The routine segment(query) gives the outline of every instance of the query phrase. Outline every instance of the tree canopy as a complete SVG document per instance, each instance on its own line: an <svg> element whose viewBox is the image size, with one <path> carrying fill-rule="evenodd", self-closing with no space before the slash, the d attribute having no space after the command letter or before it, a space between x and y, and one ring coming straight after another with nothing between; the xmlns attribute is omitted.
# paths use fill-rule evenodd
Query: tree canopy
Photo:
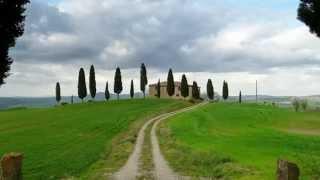
<svg viewBox="0 0 320 180"><path fill-rule="evenodd" d="M141 64L140 75L140 90L143 92L144 98L145 96L146 85L148 84L147 73L146 67L144 63Z"/></svg>
<svg viewBox="0 0 320 180"><path fill-rule="evenodd" d="M226 100L228 99L229 95L228 83L225 81L223 83L223 99Z"/></svg>
<svg viewBox="0 0 320 180"><path fill-rule="evenodd" d="M210 78L207 83L207 95L210 100L213 100L214 98L214 88L212 82L212 81Z"/></svg>
<svg viewBox="0 0 320 180"><path fill-rule="evenodd" d="M182 75L181 84L181 95L185 98L189 96L189 87L187 79L185 75L185 74Z"/></svg>
<svg viewBox="0 0 320 180"><path fill-rule="evenodd" d="M92 64L90 68L89 83L90 93L92 98L94 99L96 95L96 83L95 74L95 70L93 65Z"/></svg>
<svg viewBox="0 0 320 180"><path fill-rule="evenodd" d="M134 98L134 84L133 80L131 80L130 93L130 97L133 98Z"/></svg>
<svg viewBox="0 0 320 180"><path fill-rule="evenodd" d="M298 19L304 23L309 27L310 32L316 34L319 38L320 36L320 1L318 0L299 0L301 1L298 10Z"/></svg>
<svg viewBox="0 0 320 180"><path fill-rule="evenodd" d="M108 101L110 98L110 94L108 86L108 82L106 82L105 93L105 99Z"/></svg>
<svg viewBox="0 0 320 180"><path fill-rule="evenodd" d="M156 87L157 93L156 95L159 99L161 96L161 87L160 78L159 80Z"/></svg>
<svg viewBox="0 0 320 180"><path fill-rule="evenodd" d="M175 92L175 87L173 74L172 69L169 69L167 80L167 92L169 96L173 96Z"/></svg>
<svg viewBox="0 0 320 180"><path fill-rule="evenodd" d="M60 84L58 81L56 84L56 101L59 103L61 100L61 93Z"/></svg>
<svg viewBox="0 0 320 180"><path fill-rule="evenodd" d="M200 93L199 88L197 82L194 81L193 83L192 90L192 97L195 99L199 99L200 97Z"/></svg>
<svg viewBox="0 0 320 180"><path fill-rule="evenodd" d="M10 67L13 61L13 60L9 55L9 48L14 47L17 38L23 35L24 30L24 26L25 16L24 14L26 9L26 4L29 3L29 0L0 0L0 86L4 84L4 80L9 76Z"/></svg>
<svg viewBox="0 0 320 180"><path fill-rule="evenodd" d="M117 95L117 99L119 100L119 94L122 92L123 88L122 81L121 72L119 67L118 66L115 73L114 82L114 93L118 94Z"/></svg>
<svg viewBox="0 0 320 180"><path fill-rule="evenodd" d="M78 83L78 96L83 102L83 100L87 95L87 90L86 86L85 73L83 68L81 68L79 72Z"/></svg>

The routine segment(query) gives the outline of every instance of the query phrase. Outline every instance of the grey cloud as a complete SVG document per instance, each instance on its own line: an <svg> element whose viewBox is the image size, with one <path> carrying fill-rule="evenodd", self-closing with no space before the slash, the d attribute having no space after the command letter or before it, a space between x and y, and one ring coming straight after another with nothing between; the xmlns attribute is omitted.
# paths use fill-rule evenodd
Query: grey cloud
<svg viewBox="0 0 320 180"><path fill-rule="evenodd" d="M166 71L170 67L180 72L186 71L199 72L203 71L216 72L238 72L242 71L255 72L261 72L276 67L308 65L320 66L316 55L302 55L289 49L281 52L281 47L277 50L272 43L267 44L265 50L260 50L265 46L260 44L256 45L255 42L265 41L274 38L282 28L286 31L286 27L271 24L267 26L268 30L250 36L251 31L243 31L249 35L247 42L239 43L240 49L227 48L223 49L211 46L217 45L232 44L232 40L227 42L219 42L215 39L209 41L211 36L218 38L226 29L235 27L245 19L245 23L254 25L255 22L246 22L253 18L248 14L224 7L217 3L215 8L202 6L193 1L183 0L172 1L144 0L140 1L122 0L103 1L99 0L86 1L78 0L70 0L69 8L64 12L55 7L39 3L32 3L28 13L26 33L12 53L18 61L34 63L81 64L96 64L112 70L116 65L125 68L135 68L143 61L150 67ZM180 50L186 46L194 50L188 54ZM274 54L280 53L293 53L287 57ZM199 42L199 39L205 39L209 42ZM242 17L234 16L241 13ZM78 10L74 7L83 7ZM315 45L320 48L320 43ZM300 45L298 48L303 49Z"/></svg>

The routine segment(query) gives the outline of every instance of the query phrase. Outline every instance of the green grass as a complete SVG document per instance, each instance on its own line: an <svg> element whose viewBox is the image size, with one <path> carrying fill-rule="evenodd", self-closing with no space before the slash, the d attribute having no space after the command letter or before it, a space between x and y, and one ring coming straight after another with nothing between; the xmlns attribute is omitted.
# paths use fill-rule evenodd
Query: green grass
<svg viewBox="0 0 320 180"><path fill-rule="evenodd" d="M113 144L121 144L125 139L124 135L128 132L132 132L129 129L133 126L135 127L131 134L136 133L143 122L148 118L164 112L175 110L190 105L182 101L149 99L147 100L129 100L80 104L70 105L52 108L40 109L17 109L0 111L0 155L10 152L22 152L24 156L23 169L24 179L59 179L65 177L77 177L81 175L97 162L116 150ZM117 151L126 152L126 150L118 149ZM131 139L132 145L135 139ZM122 155L123 158L129 155Z"/></svg>
<svg viewBox="0 0 320 180"><path fill-rule="evenodd" d="M228 179L275 179L276 166L276 162L278 158L289 160L298 164L301 170L301 179L320 179L320 112L304 112L296 113L289 109L276 108L269 106L250 104L224 104L209 104L196 110L176 116L168 120L160 126L158 132L160 136L160 143L163 151L166 157L175 170L185 175L194 176L203 176Z"/></svg>

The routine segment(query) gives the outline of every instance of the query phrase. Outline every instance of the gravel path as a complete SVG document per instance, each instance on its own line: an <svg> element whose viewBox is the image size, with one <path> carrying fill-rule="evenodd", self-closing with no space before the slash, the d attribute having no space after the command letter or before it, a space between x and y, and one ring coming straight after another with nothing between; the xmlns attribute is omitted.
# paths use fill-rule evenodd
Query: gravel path
<svg viewBox="0 0 320 180"><path fill-rule="evenodd" d="M163 114L147 121L139 131L135 147L133 152L124 166L117 172L112 176L112 179L119 180L135 180L139 175L139 160L141 155L142 149L144 142L145 130L150 124L154 123L151 132L151 139L153 159L155 167L155 174L157 180L168 180L187 179L179 176L173 172L162 155L160 149L158 141L156 134L156 128L159 122L177 114L191 110L207 103L202 103L197 105L180 110L174 112L168 113Z"/></svg>

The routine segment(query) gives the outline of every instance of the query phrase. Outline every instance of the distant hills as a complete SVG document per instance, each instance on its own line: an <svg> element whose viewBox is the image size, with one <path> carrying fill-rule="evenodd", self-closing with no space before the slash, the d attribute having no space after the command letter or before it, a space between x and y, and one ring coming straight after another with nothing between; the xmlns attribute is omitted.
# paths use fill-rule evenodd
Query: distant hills
<svg viewBox="0 0 320 180"><path fill-rule="evenodd" d="M56 102L55 97L0 97L0 109L14 108L21 107L39 107L37 108L46 107L50 107L56 105ZM258 96L259 101L273 102L281 104L290 104L291 102L295 97L289 96L277 96L262 95ZM307 99L310 103L310 105L320 107L320 95L312 95L314 96L309 96L297 97L303 99ZM242 97L243 101L255 101L256 96L254 95L247 95ZM95 100L98 101L104 101L105 99L104 93L99 92L101 93L97 93ZM70 95L69 97L63 96L61 102L65 102L70 103L71 99ZM120 94L120 99L129 99L131 95L127 94L122 94L121 96ZM239 100L237 96L232 96L228 99L231 101L235 101ZM139 92L140 93L135 93L135 98L142 98L143 94ZM82 101L76 96L74 96L74 103L78 103ZM111 94L111 100L113 100L117 98L116 94ZM92 99L88 97L85 99L87 100ZM201 97L205 97L204 93Z"/></svg>
<svg viewBox="0 0 320 180"><path fill-rule="evenodd" d="M21 107L39 107L37 108L46 107L50 107L56 105L56 102L55 97L0 97L0 109L14 108ZM98 101L104 101L105 97L104 93L97 93L95 100ZM61 102L65 102L70 103L71 101L71 96L63 96ZM124 95L120 95L120 99L129 99L131 95L127 94L122 94ZM142 98L144 94L140 93L135 93L135 98ZM74 103L78 103L82 101L76 96L74 96ZM114 100L118 97L114 94L111 94L110 96L110 100ZM91 99L89 96L85 99L87 100Z"/></svg>

